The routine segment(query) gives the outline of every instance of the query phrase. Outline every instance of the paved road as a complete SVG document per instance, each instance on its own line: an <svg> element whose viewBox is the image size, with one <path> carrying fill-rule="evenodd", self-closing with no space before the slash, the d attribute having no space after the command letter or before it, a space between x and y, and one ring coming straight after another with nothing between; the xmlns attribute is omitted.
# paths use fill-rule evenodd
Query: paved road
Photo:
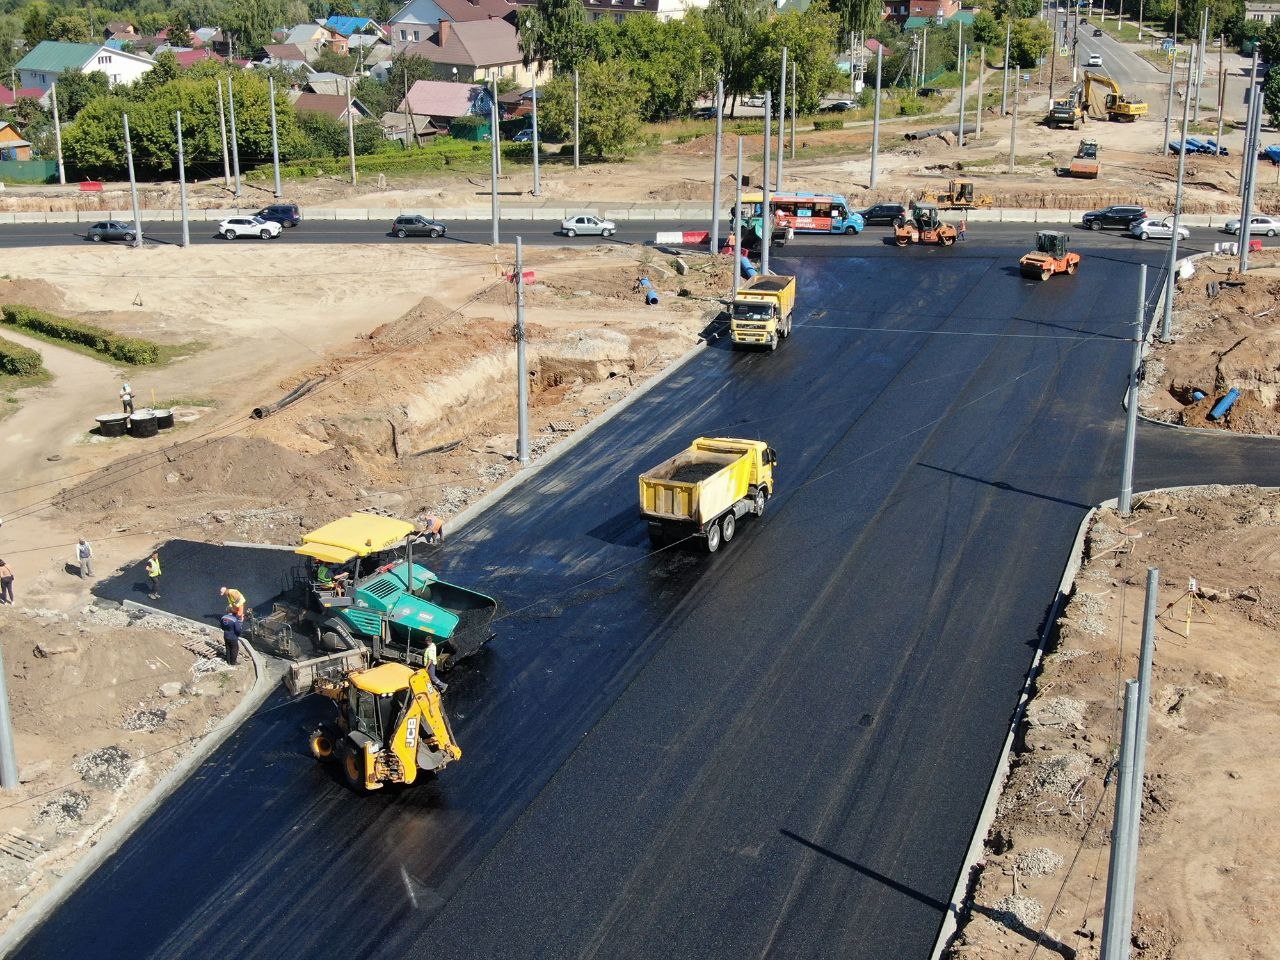
<svg viewBox="0 0 1280 960"><path fill-rule="evenodd" d="M297 228L286 231L280 239L269 241L254 240L226 241L213 234L213 224L205 224L203 230L193 226L191 243L233 245L251 254L262 245L378 243L441 246L491 243L491 225L484 221L456 222L449 225L449 235L443 238L395 238L388 233L388 223L353 221L310 221ZM566 238L557 234L558 222L516 220L500 222L500 239L511 244L516 236L522 236L525 243L544 245L589 246L599 243L653 243L656 232L704 229L708 224L673 221L618 221L618 233L607 242L597 237ZM68 224L0 225L0 249L78 244L89 245L84 236L84 225ZM870 227L860 236L801 237L799 242L837 250L858 250L881 247L890 228ZM1034 236L1037 224L974 223L970 227L971 238L1019 244ZM154 227L143 224L146 243L179 244L180 224L158 222ZM1193 249L1203 249L1226 236L1208 228L1192 228ZM1120 232L1109 232L1104 242L1126 249L1141 243ZM728 224L723 223L721 236L728 236ZM964 216L958 211L948 215L954 220ZM121 241L114 246L128 246Z"/></svg>
<svg viewBox="0 0 1280 960"><path fill-rule="evenodd" d="M1081 234L1087 268L1075 278L1034 284L1017 276L1018 245L968 244L950 251L798 242L778 265L799 274L803 301L796 336L775 355L710 348L450 540L440 572L502 598L497 640L451 675L448 701L465 758L427 786L357 798L305 754L305 735L324 705L271 699L15 955L57 959L85 949L105 958L364 956L401 958L926 957L940 924L1067 552L1087 506L1116 493L1122 431L1121 394L1136 292L1135 253L1158 259L1157 248ZM674 548L652 555L634 507L636 473L704 433L766 437L780 452L779 497L715 558ZM1143 427L1138 448L1139 486L1227 479L1280 483L1280 446Z"/></svg>

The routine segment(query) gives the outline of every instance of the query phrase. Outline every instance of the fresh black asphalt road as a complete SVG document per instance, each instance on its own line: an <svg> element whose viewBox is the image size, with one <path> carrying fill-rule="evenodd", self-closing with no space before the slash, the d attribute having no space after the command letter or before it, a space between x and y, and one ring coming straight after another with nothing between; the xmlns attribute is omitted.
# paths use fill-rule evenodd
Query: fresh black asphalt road
<svg viewBox="0 0 1280 960"><path fill-rule="evenodd" d="M262 245L380 243L400 245L455 246L459 244L491 244L493 231L489 221L455 221L448 224L448 234L441 238L409 237L401 239L390 235L390 221L314 220L284 231L277 240L244 239L230 242L217 236L215 221L192 222L189 235L193 245L209 243L235 247L251 254ZM669 221L619 220L617 234L607 242L598 237L565 238L558 233L559 221L500 220L500 241L512 244L518 235L525 243L538 245L591 246L600 242L625 244L653 242L658 232L706 229L709 224ZM37 246L90 245L86 238L87 224L31 224L27 225L0 225L0 249ZM973 223L968 228L971 241L996 237L998 242L1033 245L1036 224ZM880 246L887 228L870 226L860 237L806 238L805 242L857 248ZM169 222L144 223L144 240L147 245L180 245L180 224ZM1092 243L1105 242L1126 250L1144 247L1167 249L1168 241L1138 241L1120 230L1089 238ZM1212 246L1213 241L1234 239L1209 228L1192 228L1192 252ZM124 241L112 241L102 245L128 247ZM722 221L722 236L729 236L728 224ZM958 221L964 214L956 212L947 216ZM1073 232L1083 237L1088 235L1077 228ZM1151 256L1138 251L1135 256Z"/></svg>
<svg viewBox="0 0 1280 960"><path fill-rule="evenodd" d="M1123 420L1120 407L1137 299L1136 255L1160 251L1082 234L1083 271L1042 284L1017 276L1025 236L1006 245L969 243L950 250L795 243L775 265L800 276L799 326L777 353L733 353L718 341L450 539L435 565L442 575L502 598L495 641L452 673L446 701L465 756L430 784L358 798L306 754L305 736L327 704L273 695L16 953L27 960L84 954L125 958L225 957L560 958L927 957L941 922L1076 529L1090 504L1117 494ZM678 547L651 554L635 506L637 474L702 434L766 438L779 452L778 493L761 520L746 520L734 542L712 558ZM1269 444L1143 427L1138 446L1138 487L1222 480L1280 483L1280 450Z"/></svg>

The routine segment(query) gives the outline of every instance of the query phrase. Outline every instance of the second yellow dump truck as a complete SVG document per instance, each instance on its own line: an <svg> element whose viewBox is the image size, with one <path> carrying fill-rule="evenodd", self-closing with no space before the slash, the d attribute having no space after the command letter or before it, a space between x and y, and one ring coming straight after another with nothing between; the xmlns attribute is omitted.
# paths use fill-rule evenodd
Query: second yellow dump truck
<svg viewBox="0 0 1280 960"><path fill-rule="evenodd" d="M763 441L726 438L698 438L685 450L641 475L639 479L640 513L647 521L650 541L656 547L690 538L700 539L710 554L735 537L737 520L748 514L762 515L774 488L773 472L777 461L776 452Z"/></svg>
<svg viewBox="0 0 1280 960"><path fill-rule="evenodd" d="M736 346L764 346L776 351L780 341L791 335L796 286L795 277L767 275L757 277L741 288L730 309L730 331L732 343Z"/></svg>

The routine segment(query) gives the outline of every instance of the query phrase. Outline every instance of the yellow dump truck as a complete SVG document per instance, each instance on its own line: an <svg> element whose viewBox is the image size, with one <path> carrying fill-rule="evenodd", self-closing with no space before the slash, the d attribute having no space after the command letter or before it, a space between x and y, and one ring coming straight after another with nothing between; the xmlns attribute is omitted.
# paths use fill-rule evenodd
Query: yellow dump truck
<svg viewBox="0 0 1280 960"><path fill-rule="evenodd" d="M773 472L777 459L776 452L763 441L726 438L698 438L685 450L641 475L639 479L640 513L647 520L650 541L656 547L692 538L701 539L710 554L734 538L738 520L747 514L762 515L774 488Z"/></svg>
<svg viewBox="0 0 1280 960"><path fill-rule="evenodd" d="M790 336L795 299L796 281L794 277L766 275L754 278L749 284L741 288L730 309L730 332L733 345L765 346L775 351L781 340Z"/></svg>

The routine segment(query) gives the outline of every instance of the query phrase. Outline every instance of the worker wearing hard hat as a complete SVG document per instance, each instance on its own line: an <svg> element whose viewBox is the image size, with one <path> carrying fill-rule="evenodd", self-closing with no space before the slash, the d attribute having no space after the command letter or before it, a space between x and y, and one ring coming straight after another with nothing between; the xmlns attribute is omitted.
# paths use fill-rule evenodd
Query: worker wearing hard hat
<svg viewBox="0 0 1280 960"><path fill-rule="evenodd" d="M228 611L238 618L243 620L245 613L245 606L246 602L243 594L235 588L229 588L223 585L220 589L220 595L226 598Z"/></svg>

